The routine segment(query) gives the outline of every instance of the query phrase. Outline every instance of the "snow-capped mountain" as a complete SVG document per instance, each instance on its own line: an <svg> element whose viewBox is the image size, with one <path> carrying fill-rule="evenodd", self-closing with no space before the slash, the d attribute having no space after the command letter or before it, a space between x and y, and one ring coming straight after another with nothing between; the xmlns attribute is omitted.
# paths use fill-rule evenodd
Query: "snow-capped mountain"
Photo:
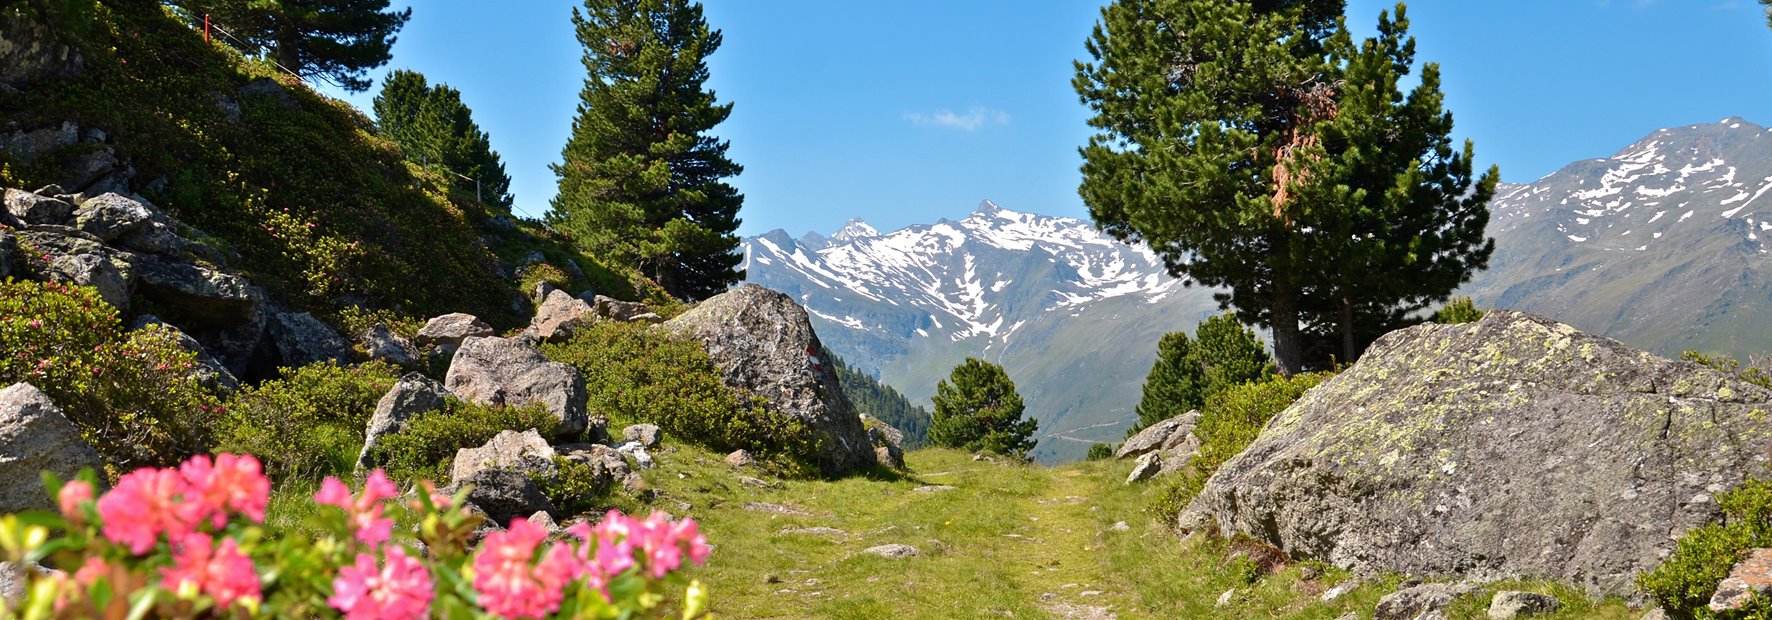
<svg viewBox="0 0 1772 620"><path fill-rule="evenodd" d="M882 233L857 219L827 237L811 232L797 240L779 229L744 241L746 280L788 293L806 306L825 345L857 367L874 373L915 400L926 402L939 380L968 355L1004 364L1028 403L1028 413L1040 421L1042 441L1037 455L1044 459L1076 458L1094 441L1117 441L1134 416L1142 381L1155 357L1155 342L1164 332L1191 328L1216 307L1208 291L1169 277L1151 252L1114 241L1084 221L1012 211L985 200L969 217Z"/></svg>
<svg viewBox="0 0 1772 620"><path fill-rule="evenodd" d="M1719 122L1658 130L1608 158L1579 161L1529 184L1501 186L1491 206L1490 234L1498 240L1490 268L1465 288L1482 304L1536 312L1670 356L1688 348L1746 357L1772 350L1772 330L1764 329L1772 313L1772 196L1772 131L1734 116Z"/></svg>

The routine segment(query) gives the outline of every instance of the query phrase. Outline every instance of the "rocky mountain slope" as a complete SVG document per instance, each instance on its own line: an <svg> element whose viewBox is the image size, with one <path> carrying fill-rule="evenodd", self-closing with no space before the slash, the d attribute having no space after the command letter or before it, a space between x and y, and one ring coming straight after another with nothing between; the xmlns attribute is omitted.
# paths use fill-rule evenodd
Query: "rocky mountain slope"
<svg viewBox="0 0 1772 620"><path fill-rule="evenodd" d="M1772 260L1767 243L1771 238L1772 130L1732 116L1719 122L1658 130L1607 158L1579 161L1526 185L1503 185L1493 203L1490 233L1498 243L1489 271L1477 275L1466 288L1481 305L1535 312L1669 356L1688 348L1745 357L1772 351L1772 333L1761 327L1772 311Z"/></svg>
<svg viewBox="0 0 1772 620"><path fill-rule="evenodd" d="M827 237L813 232L796 239L780 229L745 241L747 280L786 293L807 307L826 346L864 372L873 373L917 402L926 402L939 380L968 355L1004 364L1028 403L1028 414L1040 421L1040 444L1035 457L1045 461L1079 458L1091 443L1118 441L1134 416L1142 381L1155 357L1155 341L1165 332L1191 328L1216 308L1208 290L1169 277L1153 254L1109 239L1085 221L1012 211L985 200L969 217L882 233L858 219Z"/></svg>

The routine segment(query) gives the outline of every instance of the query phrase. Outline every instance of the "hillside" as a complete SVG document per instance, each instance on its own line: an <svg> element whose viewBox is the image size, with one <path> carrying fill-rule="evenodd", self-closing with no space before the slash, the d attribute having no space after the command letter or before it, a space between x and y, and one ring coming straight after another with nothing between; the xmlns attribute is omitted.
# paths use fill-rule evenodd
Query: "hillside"
<svg viewBox="0 0 1772 620"><path fill-rule="evenodd" d="M1540 313L1668 356L1689 349L1748 357L1772 351L1772 333L1760 327L1772 318L1772 255L1768 254L1772 207L1772 131L1734 116L1715 123L1660 129L1608 157L1576 162L1529 184L1503 186L1492 203L1489 229L1498 246L1489 268L1463 288L1482 305Z"/></svg>
<svg viewBox="0 0 1772 620"><path fill-rule="evenodd" d="M1037 458L1043 462L1080 459L1091 443L1119 441L1133 418L1143 379L1155 357L1155 343L1165 332L1191 328L1217 308L1208 291L1169 277L1151 253L1117 242L1079 220L1012 211L985 200L969 217L881 233L859 220L828 236L812 233L796 239L781 229L745 241L747 281L785 292L807 307L827 346L862 372L873 373L917 403L926 403L940 380L968 355L1004 365L1026 401L1028 414L1040 422Z"/></svg>

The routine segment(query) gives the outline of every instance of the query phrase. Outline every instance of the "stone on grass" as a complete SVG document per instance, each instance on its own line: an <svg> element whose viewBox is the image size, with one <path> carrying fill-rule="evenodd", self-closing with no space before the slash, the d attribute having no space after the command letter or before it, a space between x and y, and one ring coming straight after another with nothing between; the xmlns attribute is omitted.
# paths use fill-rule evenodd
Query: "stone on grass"
<svg viewBox="0 0 1772 620"><path fill-rule="evenodd" d="M1161 473L1162 469L1161 453L1149 452L1140 456L1124 482L1130 484L1149 479Z"/></svg>
<svg viewBox="0 0 1772 620"><path fill-rule="evenodd" d="M617 448L618 452L633 459L636 466L640 469L650 469L655 466L655 462L650 454L642 444L636 441L628 441Z"/></svg>
<svg viewBox="0 0 1772 620"><path fill-rule="evenodd" d="M457 398L485 405L519 407L538 402L561 420L555 436L573 436L585 431L591 423L586 410L587 395L583 381L573 366L548 360L534 346L517 339L468 336L456 351L445 379L445 387ZM602 427L600 419L595 427Z"/></svg>
<svg viewBox="0 0 1772 620"><path fill-rule="evenodd" d="M591 305L570 295L563 291L555 290L548 293L542 304L538 307L529 327L525 331L526 335L548 342L562 342L570 338L580 327L593 321L595 317Z"/></svg>
<svg viewBox="0 0 1772 620"><path fill-rule="evenodd" d="M748 451L741 449L728 454L725 458L725 462L730 466L738 468L754 466L757 463Z"/></svg>
<svg viewBox="0 0 1772 620"><path fill-rule="evenodd" d="M625 440L636 442L647 448L652 448L658 446L660 439L660 430L658 426L651 424L636 424L623 428L622 435Z"/></svg>
<svg viewBox="0 0 1772 620"><path fill-rule="evenodd" d="M1455 584L1435 583L1412 586L1398 590L1381 598L1374 613L1374 620L1413 620L1424 615L1442 611L1458 598L1474 591L1474 587L1467 584Z"/></svg>
<svg viewBox="0 0 1772 620"><path fill-rule="evenodd" d="M376 466L369 457L371 451L383 436L400 432L410 420L425 412L441 409L445 406L446 391L441 383L422 374L414 372L405 375L379 400L376 408L366 427L366 439L357 461L357 468L362 469Z"/></svg>
<svg viewBox="0 0 1772 620"><path fill-rule="evenodd" d="M57 506L42 485L41 472L48 471L65 480L73 479L82 468L90 468L103 475L103 464L98 454L81 436L79 431L47 395L29 383L19 383L0 390L0 514L9 514L32 509L54 510Z"/></svg>
<svg viewBox="0 0 1772 620"><path fill-rule="evenodd" d="M1124 441L1115 453L1115 457L1121 459L1134 458L1147 453L1175 448L1185 443L1185 437L1191 434L1201 414L1197 409L1157 423L1147 427Z"/></svg>
<svg viewBox="0 0 1772 620"><path fill-rule="evenodd" d="M1562 603L1556 596L1520 591L1500 591L1495 594L1488 610L1489 620L1511 620L1521 617L1552 613L1561 608Z"/></svg>
<svg viewBox="0 0 1772 620"><path fill-rule="evenodd" d="M902 559L914 557L920 555L920 551L916 547L905 544L887 544L868 548L863 552L889 559Z"/></svg>
<svg viewBox="0 0 1772 620"><path fill-rule="evenodd" d="M557 455L549 443L532 428L521 432L508 430L501 432L479 447L459 449L452 462L450 479L454 482L465 481L483 469L512 469L528 474L551 476L557 471L553 459Z"/></svg>

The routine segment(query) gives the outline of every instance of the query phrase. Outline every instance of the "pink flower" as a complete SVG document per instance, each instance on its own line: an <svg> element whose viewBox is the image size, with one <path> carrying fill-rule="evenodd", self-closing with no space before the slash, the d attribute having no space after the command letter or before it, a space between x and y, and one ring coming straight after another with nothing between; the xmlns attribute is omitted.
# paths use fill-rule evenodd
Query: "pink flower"
<svg viewBox="0 0 1772 620"><path fill-rule="evenodd" d="M83 503L92 500L94 495L94 489L91 484L80 480L74 480L66 483L58 494L58 502L61 513L72 522L78 523L84 521L84 514L81 509Z"/></svg>
<svg viewBox="0 0 1772 620"><path fill-rule="evenodd" d="M370 474L360 495L353 497L348 487L336 478L328 477L323 481L321 490L315 495L315 501L320 504L337 506L346 510L354 529L354 536L372 549L391 538L392 519L383 518L384 511L383 500L397 496L397 489L381 469L376 469Z"/></svg>
<svg viewBox="0 0 1772 620"><path fill-rule="evenodd" d="M422 563L405 555L404 549L398 546L389 546L384 568L377 570L374 556L368 553L358 553L354 566L342 567L333 582L334 594L327 602L334 608L344 612L347 620L392 620L426 617L433 594L430 574Z"/></svg>
<svg viewBox="0 0 1772 620"><path fill-rule="evenodd" d="M540 565L531 566L537 549L547 533L539 526L520 517L512 521L509 530L487 535L473 561L475 573L473 587L480 595L480 606L493 615L510 618L541 618L556 610L563 597L566 585L583 572L583 566L565 545L557 543L550 548Z"/></svg>
<svg viewBox="0 0 1772 620"><path fill-rule="evenodd" d="M260 584L250 558L239 552L236 542L230 538L223 538L220 546L216 547L213 540L206 534L196 533L185 536L173 549L174 566L161 568L162 587L182 594L197 592L213 597L219 607L226 608L239 599L260 597Z"/></svg>
<svg viewBox="0 0 1772 620"><path fill-rule="evenodd" d="M671 537L679 544L685 546L688 554L693 562L697 565L703 564L711 551L706 542L706 537L698 532L698 524L691 518L686 517L671 527Z"/></svg>
<svg viewBox="0 0 1772 620"><path fill-rule="evenodd" d="M74 573L74 581L80 585L90 587L99 579L108 575L110 567L101 556L88 556L81 567Z"/></svg>
<svg viewBox="0 0 1772 620"><path fill-rule="evenodd" d="M197 455L181 465L180 472L188 486L185 509L188 522L199 523L207 517L215 528L224 527L230 510L247 516L255 522L262 523L268 502L270 485L268 478L263 475L259 461L251 455L220 454L212 461L208 456Z"/></svg>
<svg viewBox="0 0 1772 620"><path fill-rule="evenodd" d="M178 498L187 490L185 481L176 470L144 468L124 475L113 489L98 500L97 507L104 523L103 535L111 541L128 546L132 553L140 556L154 546L161 531L176 539L191 530L190 524L183 519Z"/></svg>

